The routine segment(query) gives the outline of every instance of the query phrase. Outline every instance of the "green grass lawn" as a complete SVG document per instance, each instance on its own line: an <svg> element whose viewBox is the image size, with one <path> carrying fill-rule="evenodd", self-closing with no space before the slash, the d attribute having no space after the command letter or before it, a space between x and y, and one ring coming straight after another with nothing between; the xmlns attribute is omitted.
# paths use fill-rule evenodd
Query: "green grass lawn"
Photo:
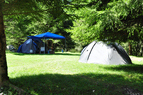
<svg viewBox="0 0 143 95"><path fill-rule="evenodd" d="M80 54L78 53L67 53L45 54L24 54L7 52L7 53L8 75L10 79L11 82L15 85L29 93L35 95L134 95L141 95L142 92L143 94L143 60L137 60L133 61L134 65L101 65L97 64L79 63L78 61Z"/></svg>

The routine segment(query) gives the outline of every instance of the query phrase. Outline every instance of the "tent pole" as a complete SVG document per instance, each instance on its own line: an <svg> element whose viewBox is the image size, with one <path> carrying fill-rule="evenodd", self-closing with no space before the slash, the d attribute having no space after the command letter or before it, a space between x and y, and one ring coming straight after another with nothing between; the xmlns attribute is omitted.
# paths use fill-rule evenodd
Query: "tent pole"
<svg viewBox="0 0 143 95"><path fill-rule="evenodd" d="M45 49L46 44L45 46L46 42L44 45L44 50L45 48L44 53L45 54L46 47ZM44 40L45 42L45 37Z"/></svg>
<svg viewBox="0 0 143 95"><path fill-rule="evenodd" d="M49 40L48 42L49 38L48 37L47 42L47 48L48 54L50 54L49 50L48 46L49 48Z"/></svg>
<svg viewBox="0 0 143 95"><path fill-rule="evenodd" d="M66 51L66 38L65 40L65 53Z"/></svg>

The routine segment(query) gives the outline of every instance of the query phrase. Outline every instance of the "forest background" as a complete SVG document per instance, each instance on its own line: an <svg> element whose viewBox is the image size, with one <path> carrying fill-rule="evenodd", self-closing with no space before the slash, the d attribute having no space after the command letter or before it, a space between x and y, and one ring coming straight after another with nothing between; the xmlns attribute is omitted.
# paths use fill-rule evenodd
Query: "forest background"
<svg viewBox="0 0 143 95"><path fill-rule="evenodd" d="M83 48L94 40L108 42L117 42L121 44L127 52L128 54L138 56L143 56L143 6L143 1L141 0L59 0L59 2L53 0L52 2L51 0L52 7L41 4L37 5L39 6L38 8L42 10L46 10L46 11L36 11L36 13L31 13L33 14L26 12L22 13L22 11L18 13L13 14L5 13L4 16L4 20L6 39L6 44L8 45L12 45L17 49L27 38L27 36L37 35L38 34L48 32L55 33L63 36L66 37L66 47L67 51L76 52L80 52ZM56 46L55 48L57 49L62 48L64 44L64 40L53 40ZM48 7L48 11L47 11L47 7Z"/></svg>

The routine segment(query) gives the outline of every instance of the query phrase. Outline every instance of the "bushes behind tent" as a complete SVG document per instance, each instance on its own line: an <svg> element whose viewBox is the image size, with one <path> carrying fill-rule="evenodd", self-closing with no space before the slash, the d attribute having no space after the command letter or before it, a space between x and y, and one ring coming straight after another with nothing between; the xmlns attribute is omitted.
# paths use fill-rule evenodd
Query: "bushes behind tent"
<svg viewBox="0 0 143 95"><path fill-rule="evenodd" d="M123 48L127 51L128 54L135 56L143 56L143 41L129 41L131 42L124 43L122 43ZM129 50L129 43L130 43L131 50Z"/></svg>

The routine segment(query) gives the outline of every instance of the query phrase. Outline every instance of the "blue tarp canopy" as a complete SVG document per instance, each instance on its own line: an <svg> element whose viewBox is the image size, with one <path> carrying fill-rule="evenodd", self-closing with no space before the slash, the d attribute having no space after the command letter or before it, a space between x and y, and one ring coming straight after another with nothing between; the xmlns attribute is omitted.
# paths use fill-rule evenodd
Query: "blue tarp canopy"
<svg viewBox="0 0 143 95"><path fill-rule="evenodd" d="M29 38L34 39L44 39L48 38L57 39L65 39L65 37L60 35L54 34L55 33L45 32L47 33L43 33L35 36L28 36Z"/></svg>

